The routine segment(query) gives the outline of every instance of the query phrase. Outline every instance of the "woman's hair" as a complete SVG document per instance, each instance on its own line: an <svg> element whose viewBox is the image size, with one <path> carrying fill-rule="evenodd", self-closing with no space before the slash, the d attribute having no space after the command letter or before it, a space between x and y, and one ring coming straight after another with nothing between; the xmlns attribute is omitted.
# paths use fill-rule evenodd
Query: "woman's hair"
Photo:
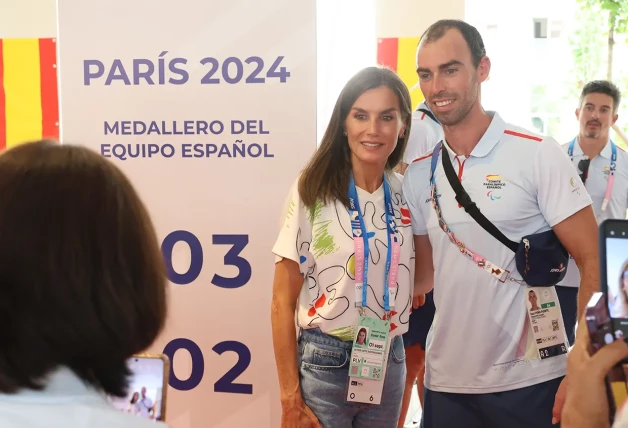
<svg viewBox="0 0 628 428"><path fill-rule="evenodd" d="M166 272L151 219L130 182L118 168L98 154L88 149L49 141L39 141L18 146L0 155L0 319L0 393L14 393L23 388L39 390L46 386L46 377L57 368L67 367L88 384L113 396L125 397L130 373L126 365L128 358L150 346L162 329L166 318Z"/></svg>
<svg viewBox="0 0 628 428"><path fill-rule="evenodd" d="M402 160L410 132L412 110L409 90L402 80L391 70L378 67L368 67L359 72L349 80L341 92L333 110L329 123L320 145L303 172L299 180L299 193L304 205L311 208L320 200L326 203L335 199L341 201L345 206L349 206L348 189L351 167L351 154L347 138L343 133L346 119L354 103L364 92L383 86L390 88L397 95L402 120L406 125L403 137L399 138L395 148L389 157L386 165L386 169L392 169Z"/></svg>
<svg viewBox="0 0 628 428"><path fill-rule="evenodd" d="M364 332L365 336L367 332L368 331L364 328L361 328L358 333L358 335L363 332Z"/></svg>
<svg viewBox="0 0 628 428"><path fill-rule="evenodd" d="M135 404L139 399L139 394L138 392L134 392L130 401L130 404Z"/></svg>
<svg viewBox="0 0 628 428"><path fill-rule="evenodd" d="M624 283L624 276L623 276L626 271L628 271L628 260L624 262L620 271L619 280L619 284L618 295L624 305L628 304L628 294L627 294L623 285Z"/></svg>

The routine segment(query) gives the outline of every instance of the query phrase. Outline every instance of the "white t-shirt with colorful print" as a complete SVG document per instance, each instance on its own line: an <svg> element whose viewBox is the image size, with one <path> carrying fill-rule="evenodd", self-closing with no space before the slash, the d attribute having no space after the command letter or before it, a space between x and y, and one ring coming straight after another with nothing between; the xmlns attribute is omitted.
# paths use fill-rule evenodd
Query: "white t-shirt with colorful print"
<svg viewBox="0 0 628 428"><path fill-rule="evenodd" d="M282 227L273 249L277 259L286 258L299 263L304 280L298 301L297 318L298 326L305 329L318 328L323 332L347 341L353 340L359 311L355 305L354 246L348 209L339 201L325 205L317 203L313 210L304 206L299 195L298 180L292 186ZM384 188L383 183L373 194L358 187L357 193L369 239L370 248L368 278L368 293L366 315L384 319L384 277L388 242L386 222ZM393 173L387 173L401 248L395 304L391 311L391 337L407 332L412 300L414 269L414 246L409 211L401 190L401 176Z"/></svg>

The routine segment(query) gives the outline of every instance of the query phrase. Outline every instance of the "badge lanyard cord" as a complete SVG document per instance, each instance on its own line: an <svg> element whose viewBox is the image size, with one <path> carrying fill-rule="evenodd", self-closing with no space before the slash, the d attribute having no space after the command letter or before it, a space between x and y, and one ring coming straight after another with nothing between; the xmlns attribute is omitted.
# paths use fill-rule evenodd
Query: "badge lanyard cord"
<svg viewBox="0 0 628 428"><path fill-rule="evenodd" d="M359 203L354 179L351 175L349 186L349 194L351 226L353 235L355 252L355 276L356 286L362 285L362 300L360 308L360 315L364 316L364 312L367 305L368 272L369 262L370 248L368 240L368 233L366 229L364 220ZM386 313L386 318L389 319L391 306L390 297L390 283L396 287L396 266L391 269L393 262L393 242L397 244L397 233L390 189L387 179L384 177L383 182L385 198L385 205L388 245L384 278L384 309ZM395 260L395 265L399 263Z"/></svg>
<svg viewBox="0 0 628 428"><path fill-rule="evenodd" d="M450 242L457 246L461 254L467 257L477 266L486 272L495 277L503 284L508 278L515 282L519 281L510 277L510 271L501 268L466 246L462 241L458 240L454 233L448 226L443 217L441 208L437 193L436 178L436 168L440 157L439 154L444 149L443 157L449 156L449 152L445 149L442 140L433 148L430 171L431 199L433 207L436 213L439 226L448 236Z"/></svg>
<svg viewBox="0 0 628 428"><path fill-rule="evenodd" d="M611 154L610 167L609 178L607 184L605 195L602 205L601 210L605 211L609 201L614 183L614 177L616 168L617 156L617 148L615 144L610 140L611 146ZM576 140L575 137L570 143L568 149L568 154L573 164L573 152Z"/></svg>

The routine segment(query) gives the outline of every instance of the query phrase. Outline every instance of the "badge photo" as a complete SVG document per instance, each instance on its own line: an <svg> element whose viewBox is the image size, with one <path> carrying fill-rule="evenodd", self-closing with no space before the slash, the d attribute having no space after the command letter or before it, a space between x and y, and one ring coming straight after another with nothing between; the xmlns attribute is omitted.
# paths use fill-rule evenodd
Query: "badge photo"
<svg viewBox="0 0 628 428"><path fill-rule="evenodd" d="M354 345L360 347L364 347L364 348L368 347L368 341L369 331L368 327L362 326L360 326L358 330L355 338Z"/></svg>

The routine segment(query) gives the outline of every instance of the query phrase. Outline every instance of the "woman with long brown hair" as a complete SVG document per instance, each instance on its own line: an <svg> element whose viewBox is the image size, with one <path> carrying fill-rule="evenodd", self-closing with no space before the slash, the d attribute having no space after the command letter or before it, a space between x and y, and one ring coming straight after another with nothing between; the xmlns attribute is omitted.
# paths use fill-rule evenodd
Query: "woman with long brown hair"
<svg viewBox="0 0 628 428"><path fill-rule="evenodd" d="M392 170L401 161L410 129L411 103L408 89L395 73L385 68L371 67L358 72L342 90L320 146L292 188L283 224L273 251L276 257L272 305L272 330L282 401L282 427L396 427L405 383L405 355L401 336L407 329L412 297L414 250L408 207L401 192L401 180ZM380 367L363 364L363 352L382 348ZM354 347L358 334L366 326L366 345ZM298 339L294 321L296 312L299 330ZM369 392L364 398L360 395L366 388Z"/></svg>

